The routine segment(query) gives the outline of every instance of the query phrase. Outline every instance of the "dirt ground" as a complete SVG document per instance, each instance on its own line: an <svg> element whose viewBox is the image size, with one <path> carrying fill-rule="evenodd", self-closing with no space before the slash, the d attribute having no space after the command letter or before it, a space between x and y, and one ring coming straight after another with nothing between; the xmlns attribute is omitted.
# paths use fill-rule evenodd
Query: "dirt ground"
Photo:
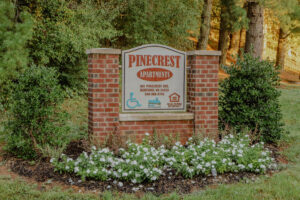
<svg viewBox="0 0 300 200"><path fill-rule="evenodd" d="M0 157L0 176L8 176L13 179L20 178L31 184L37 184L38 189L42 191L48 188L51 188L55 186L59 186L63 189L72 189L78 192L102 192L106 190L111 190L128 193L142 194L146 192L150 192L156 195L166 194L175 191L181 194L186 194L198 190L200 190L207 186L214 188L219 184L226 184L240 182L240 181L247 182L254 181L260 176L257 174L245 172L239 173L226 173L215 177L211 176L199 176L191 179L187 179L173 171L165 171L166 176L161 176L159 180L149 183L137 184L127 183L123 182L123 186L119 187L119 181L99 181L87 179L88 180L83 181L77 176L70 174L55 172L48 160L41 160L33 162L23 160L10 157L5 157L7 158ZM75 143L72 143L65 152L69 156L75 158L84 150L83 143L79 142ZM278 162L287 163L287 160L280 156L276 147L268 146L269 149L273 151L273 156ZM274 171L269 171L267 175L272 175Z"/></svg>

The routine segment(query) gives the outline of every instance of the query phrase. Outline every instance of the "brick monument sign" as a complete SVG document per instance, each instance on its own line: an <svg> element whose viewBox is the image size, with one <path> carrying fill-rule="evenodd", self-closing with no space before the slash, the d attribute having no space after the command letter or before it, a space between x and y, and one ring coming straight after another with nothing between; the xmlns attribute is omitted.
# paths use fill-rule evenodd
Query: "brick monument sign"
<svg viewBox="0 0 300 200"><path fill-rule="evenodd" d="M141 142L146 132L151 134L155 131L159 135L174 136L178 136L181 142L184 142L195 133L203 134L208 137L217 139L218 133L218 79L219 57L221 55L219 51L207 51L201 50L186 52L180 51L167 46L152 44L138 47L121 52L119 49L99 48L87 50L88 58L88 113L89 121L88 125L89 133L95 143L102 143L112 134L118 134L137 142ZM119 65L121 53L122 55L122 76L120 76L120 70ZM120 91L120 77L122 77L122 91Z"/></svg>

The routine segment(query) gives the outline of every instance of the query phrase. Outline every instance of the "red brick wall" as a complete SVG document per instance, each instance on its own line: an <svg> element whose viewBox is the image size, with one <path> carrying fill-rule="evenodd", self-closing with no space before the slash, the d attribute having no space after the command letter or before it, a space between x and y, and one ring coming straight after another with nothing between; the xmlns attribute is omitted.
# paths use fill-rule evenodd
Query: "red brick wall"
<svg viewBox="0 0 300 200"><path fill-rule="evenodd" d="M144 137L145 133L153 134L154 130L159 135L163 135L171 137L175 137L178 136L181 142L184 143L186 142L188 138L192 136L194 126L193 121L194 120L168 120L164 121L124 121L120 122L120 130L121 134L126 136L127 137L132 138L137 142L141 142L143 137Z"/></svg>
<svg viewBox="0 0 300 200"><path fill-rule="evenodd" d="M181 142L185 142L188 138L192 136L193 132L200 133L212 138L217 138L218 128L218 78L219 56L217 51L211 55L205 55L206 53L211 54L206 51L200 51L188 52L188 64L189 68L187 71L187 90L188 112L194 113L194 120L179 120L127 121L119 121L119 58L120 50L106 49L102 49L98 51L93 49L88 51L88 72L89 122L88 126L89 130L89 135L92 136L95 143L102 143L111 134L115 133L132 139L140 143L146 132L153 135L154 129L159 136L161 134L173 137L178 136Z"/></svg>
<svg viewBox="0 0 300 200"><path fill-rule="evenodd" d="M88 127L89 135L93 137L95 141L100 143L104 141L108 135L116 131L119 124L118 118L119 116L119 55L113 54L109 54L105 55L101 54L88 54L88 114L89 120Z"/></svg>
<svg viewBox="0 0 300 200"><path fill-rule="evenodd" d="M187 86L188 100L190 104L187 111L194 113L195 133L202 133L209 137L217 138L218 128L218 79L219 57L218 55L199 55L198 56L196 52L193 56L193 54L188 55L188 66L190 67L187 74Z"/></svg>

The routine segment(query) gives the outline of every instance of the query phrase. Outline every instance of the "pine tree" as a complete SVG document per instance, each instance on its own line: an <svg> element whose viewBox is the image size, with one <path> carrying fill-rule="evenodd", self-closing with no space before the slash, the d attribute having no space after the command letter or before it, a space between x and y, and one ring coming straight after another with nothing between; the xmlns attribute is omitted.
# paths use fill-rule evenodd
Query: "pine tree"
<svg viewBox="0 0 300 200"><path fill-rule="evenodd" d="M204 0L203 13L202 11L201 20L200 34L199 36L197 45L197 49L206 50L208 42L210 29L211 13L212 8L212 4L213 0Z"/></svg>
<svg viewBox="0 0 300 200"><path fill-rule="evenodd" d="M290 35L293 34L299 35L300 31L300 1L296 0L273 0L268 3L267 6L271 8L273 12L278 19L280 23L280 27L278 40L278 44L276 60L276 65L280 65L281 67L285 67L284 66L285 57L287 49L287 40Z"/></svg>
<svg viewBox="0 0 300 200"><path fill-rule="evenodd" d="M222 0L220 1L221 11L220 33L219 36L219 49L221 52L221 57L220 62L221 64L225 64L229 41L229 35L243 28L247 27L248 23L247 15L246 11L243 7L243 3L239 0Z"/></svg>
<svg viewBox="0 0 300 200"><path fill-rule="evenodd" d="M21 13L17 12L14 5L8 1L2 1L0 4L0 19L1 23L0 30L0 110L2 106L6 107L7 99L10 92L9 87L9 82L14 81L19 73L23 71L26 67L28 62L28 51L26 48L26 44L32 35L32 30L33 24L29 14L22 12Z"/></svg>
<svg viewBox="0 0 300 200"><path fill-rule="evenodd" d="M247 12L247 16L249 20L249 27L247 31L246 38L245 48L245 52L252 52L254 57L258 57L260 58L262 57L263 49L263 42L264 36L263 31L264 11L262 5L259 1L260 0L248 0L247 3L248 10Z"/></svg>

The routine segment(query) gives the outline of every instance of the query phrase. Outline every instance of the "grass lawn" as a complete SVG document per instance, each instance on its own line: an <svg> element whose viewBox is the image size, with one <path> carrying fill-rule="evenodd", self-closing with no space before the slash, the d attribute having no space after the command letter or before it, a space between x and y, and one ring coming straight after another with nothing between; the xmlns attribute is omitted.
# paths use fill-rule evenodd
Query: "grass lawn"
<svg viewBox="0 0 300 200"><path fill-rule="evenodd" d="M209 200L234 199L240 200L245 199L281 199L300 200L300 116L300 89L282 89L282 95L280 99L286 128L290 133L287 139L290 144L288 148L283 151L283 153L289 161L289 164L281 166L285 168L280 172L270 177L266 176L262 176L254 182L246 183L241 183L226 185L220 185L213 188L208 188L204 190L198 191L192 194L181 196L175 193L160 197L156 197L150 194L145 195L141 198L146 200L155 199L188 199L192 200L201 199ZM19 180L12 180L10 177L0 176L0 199L20 199L24 200L29 199L97 199L101 196L101 199L141 199L133 195L124 195L117 193L106 192L97 196L92 194L81 194L72 192L71 190L63 191L58 188L44 191L38 190L36 185L31 185ZM66 104L66 109L71 109L70 105L76 108L83 104L71 101ZM76 127L77 130L84 129L84 125L80 124ZM78 111L82 116L86 116L83 111ZM74 123L81 120L77 118L74 118Z"/></svg>

